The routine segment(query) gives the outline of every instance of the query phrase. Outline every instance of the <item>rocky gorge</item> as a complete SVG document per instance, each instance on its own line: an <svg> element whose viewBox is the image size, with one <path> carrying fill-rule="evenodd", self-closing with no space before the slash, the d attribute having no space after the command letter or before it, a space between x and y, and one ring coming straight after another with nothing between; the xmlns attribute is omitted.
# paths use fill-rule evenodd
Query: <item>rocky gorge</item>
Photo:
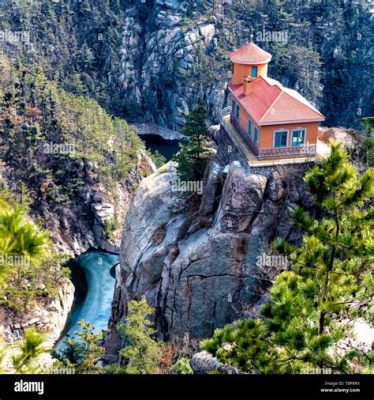
<svg viewBox="0 0 374 400"><path fill-rule="evenodd" d="M269 74L286 86L295 89L322 108L330 126L358 127L357 117L368 115L371 107L370 87L361 83L370 79L372 69L370 48L372 17L369 6L357 2L323 3L309 0L295 7L293 1L273 2L230 0L123 0L112 3L67 1L54 3L35 1L32 8L20 7L14 2L6 1L3 13L12 17L0 22L0 28L16 32L23 31L29 34L29 41L20 43L3 42L6 53L24 58L25 62L42 63L49 78L60 81L61 86L72 93L90 96L98 100L103 107L133 123L143 124L170 137L175 135L184 122L183 113L191 111L201 96L208 106L210 122L217 123L220 111L226 102L226 87L230 77L229 53L252 39L274 55ZM47 20L58 21L59 30L51 32ZM351 58L356 66L355 73L344 73L351 65ZM351 93L352 102L347 110L345 98ZM284 39L277 40L277 34Z"/></svg>
<svg viewBox="0 0 374 400"><path fill-rule="evenodd" d="M90 179L91 169L90 163L84 163L81 167L85 171L87 180L73 204L55 206L48 203L41 198L41 203L38 209L39 218L43 220L52 237L58 251L70 259L77 258L89 250L99 250L118 254L120 248L121 226L123 224L134 188L145 174L149 173L155 169L153 162L146 154L140 153L138 159L138 163L123 184L118 183L114 189L115 197L109 194L104 185ZM46 344L52 347L60 337L66 325L71 312L74 300L74 287L70 279L62 279L56 298L39 299L34 306L22 312L11 312L4 307L0 307L0 335L9 343L14 343L22 337L24 329L34 327L46 334ZM113 220L115 213L118 220L117 229L113 231L109 238L106 228L107 222ZM4 169L1 176L3 180L7 178L8 171Z"/></svg>

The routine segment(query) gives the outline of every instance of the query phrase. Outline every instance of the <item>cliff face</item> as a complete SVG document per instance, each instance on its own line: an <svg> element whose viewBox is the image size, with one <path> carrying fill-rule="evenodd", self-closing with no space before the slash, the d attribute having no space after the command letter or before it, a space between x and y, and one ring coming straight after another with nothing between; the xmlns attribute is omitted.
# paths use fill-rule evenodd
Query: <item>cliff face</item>
<svg viewBox="0 0 374 400"><path fill-rule="evenodd" d="M74 301L74 286L69 280L65 279L62 283L55 299L47 298L37 303L33 308L23 312L7 312L5 307L0 307L0 337L4 337L7 343L13 343L22 337L24 328L36 328L46 335L46 344L52 347L59 338L64 329Z"/></svg>
<svg viewBox="0 0 374 400"><path fill-rule="evenodd" d="M140 6L136 3L126 12L121 47L121 61L119 67L113 71L113 78L119 81L119 87L131 100L131 104L124 104L128 108L139 113L145 109L144 119L150 121L155 120L160 125L176 129L185 123L182 114L192 109L199 97L207 99L212 117L216 118L224 100L225 80L217 67L214 77L208 63L213 62L218 67L218 62L208 55L218 46L216 36L219 31L217 24L223 17L225 0L214 1L195 1L193 7L185 1L159 0L142 11Z"/></svg>
<svg viewBox="0 0 374 400"><path fill-rule="evenodd" d="M273 268L267 268L267 276L261 266L261 260L270 253L269 244L275 237L285 237L294 242L300 241L300 233L294 230L290 223L289 208L298 204L310 209L311 201L302 181L306 166L293 166L275 169L265 175L252 173L232 162L227 175L217 161L213 160L207 169L202 197L174 192L176 176L174 165L170 163L142 181L136 192L125 222L121 252L121 261L117 271L117 285L113 307L112 327L126 315L127 300L145 297L156 310L155 317L159 335L164 339L180 337L188 333L191 338L201 338L210 336L215 328L257 311L255 306L265 295L270 275L286 265L277 265Z"/></svg>

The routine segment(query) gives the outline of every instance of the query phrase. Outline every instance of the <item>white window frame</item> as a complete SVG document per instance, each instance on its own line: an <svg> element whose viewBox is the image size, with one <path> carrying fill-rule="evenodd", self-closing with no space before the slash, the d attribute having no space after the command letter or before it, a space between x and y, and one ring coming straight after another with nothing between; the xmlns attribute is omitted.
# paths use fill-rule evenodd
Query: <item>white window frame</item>
<svg viewBox="0 0 374 400"><path fill-rule="evenodd" d="M289 129L277 129L273 131L273 148L281 148L288 147L289 141ZM282 147L276 147L275 144L276 133L280 133L278 132L285 132L287 133L286 146Z"/></svg>
<svg viewBox="0 0 374 400"><path fill-rule="evenodd" d="M290 141L290 147L299 147L304 146L307 142L307 129L302 127L296 127L298 128L294 128L291 130ZM299 131L302 130L304 131L304 143L300 145L293 145L293 134L295 131Z"/></svg>

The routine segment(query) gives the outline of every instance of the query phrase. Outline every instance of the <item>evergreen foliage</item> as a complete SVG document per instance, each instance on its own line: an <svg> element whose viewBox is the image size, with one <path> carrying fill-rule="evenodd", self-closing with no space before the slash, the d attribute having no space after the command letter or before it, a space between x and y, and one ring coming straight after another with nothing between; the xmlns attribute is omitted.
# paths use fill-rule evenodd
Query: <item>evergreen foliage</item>
<svg viewBox="0 0 374 400"><path fill-rule="evenodd" d="M54 296L63 276L65 276L65 270L60 268L61 257L56 257L55 249L47 232L41 230L28 216L24 208L18 204L11 206L4 201L0 199L0 304L16 310L23 310L32 305L34 300L39 296Z"/></svg>
<svg viewBox="0 0 374 400"><path fill-rule="evenodd" d="M207 120L207 111L204 102L200 99L195 109L191 111L188 115L184 115L186 123L180 132L188 139L183 140L181 145L180 143L180 152L175 156L175 160L178 164L178 172L181 180L190 181L201 180L203 176L206 165L207 159L209 157L208 142L210 136L206 122Z"/></svg>
<svg viewBox="0 0 374 400"><path fill-rule="evenodd" d="M163 166L166 162L166 157L161 154L158 150L154 150L156 151L148 151L149 154L156 167L159 168Z"/></svg>
<svg viewBox="0 0 374 400"><path fill-rule="evenodd" d="M60 352L54 352L53 354L56 361L55 366L58 368L62 367L74 369L76 374L96 374L103 373L104 369L96 365L100 358L106 352L102 345L104 332L96 333L94 331L94 327L89 323L81 320L78 324L82 327L80 331L75 332L76 338L67 338L65 343L66 347Z"/></svg>
<svg viewBox="0 0 374 400"><path fill-rule="evenodd" d="M42 367L40 363L39 359L42 354L46 354L48 350L43 344L45 340L45 337L33 328L25 330L24 336L20 345L18 349L17 354L12 357L13 366L17 373L24 374L34 374L40 372Z"/></svg>
<svg viewBox="0 0 374 400"><path fill-rule="evenodd" d="M176 374L182 374L184 375L189 374L193 374L193 371L190 364L190 360L188 358L184 357L183 357L179 359L178 359L176 363L172 365L171 369L171 373L172 372Z"/></svg>
<svg viewBox="0 0 374 400"><path fill-rule="evenodd" d="M121 349L120 354L125 360L124 372L130 374L151 374L156 373L161 356L161 345L153 338L156 331L152 326L152 323L149 319L153 313L153 309L148 305L147 301L144 299L139 301L133 300L128 303L129 310L129 314L124 323L118 327L124 337L125 346Z"/></svg>
<svg viewBox="0 0 374 400"><path fill-rule="evenodd" d="M23 182L34 196L39 191L46 201L53 204L71 202L83 185L86 177L81 165L82 161L90 162L92 166L90 179L101 180L110 190L114 182L124 182L129 171L136 165L139 150L145 146L135 132L124 120L112 117L101 108L97 102L82 96L76 96L58 88L57 84L47 80L41 68L37 66L26 67L19 63L14 66L2 55L0 67L0 87L4 95L0 98L0 107L2 114L0 121L0 133L3 146L0 150L0 156L7 167L16 171L13 177L14 183ZM67 150L54 154L50 150L52 145L65 145Z"/></svg>
<svg viewBox="0 0 374 400"><path fill-rule="evenodd" d="M313 370L346 373L368 370L373 361L373 354L353 343L343 346L343 342L352 337L353 322L360 318L373 323L373 308L372 297L374 292L373 273L374 251L372 234L374 226L374 210L371 204L374 194L374 169L368 169L362 176L351 163L341 145L334 143L332 149L331 156L310 170L305 177L305 184L313 196L318 210L318 218L314 218L298 208L293 211L294 223L304 230L303 246L297 247L279 239L274 245L275 249L286 254L291 262L293 268L278 275L270 291L270 302L261 307L259 319L239 321L216 330L213 337L203 342L202 347L217 356L220 360L234 365L245 371L256 370L265 373L297 373Z"/></svg>

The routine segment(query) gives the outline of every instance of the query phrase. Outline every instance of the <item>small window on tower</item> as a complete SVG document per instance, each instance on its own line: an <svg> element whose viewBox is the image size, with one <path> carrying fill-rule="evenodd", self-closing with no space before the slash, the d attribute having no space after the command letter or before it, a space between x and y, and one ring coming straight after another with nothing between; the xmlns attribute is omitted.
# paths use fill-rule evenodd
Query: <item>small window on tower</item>
<svg viewBox="0 0 374 400"><path fill-rule="evenodd" d="M258 71L258 67L256 66L252 66L251 75L252 78L256 78L257 76Z"/></svg>

